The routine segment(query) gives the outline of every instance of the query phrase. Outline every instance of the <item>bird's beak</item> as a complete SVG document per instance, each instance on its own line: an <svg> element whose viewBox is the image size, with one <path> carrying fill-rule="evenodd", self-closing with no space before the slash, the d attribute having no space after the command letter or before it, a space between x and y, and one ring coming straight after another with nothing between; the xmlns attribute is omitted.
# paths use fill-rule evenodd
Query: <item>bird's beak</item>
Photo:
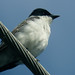
<svg viewBox="0 0 75 75"><path fill-rule="evenodd" d="M57 15L51 15L52 19L55 19L61 16Z"/></svg>

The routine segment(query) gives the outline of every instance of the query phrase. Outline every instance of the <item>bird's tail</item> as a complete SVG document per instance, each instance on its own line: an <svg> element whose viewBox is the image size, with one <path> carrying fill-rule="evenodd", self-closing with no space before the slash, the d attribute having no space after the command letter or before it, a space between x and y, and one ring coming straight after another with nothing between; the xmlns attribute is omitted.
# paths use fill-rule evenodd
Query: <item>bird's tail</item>
<svg viewBox="0 0 75 75"><path fill-rule="evenodd" d="M14 49L9 47L9 46L4 43L3 42L0 46L0 72L5 71L5 70L13 68L14 67L18 65L16 64L20 59Z"/></svg>

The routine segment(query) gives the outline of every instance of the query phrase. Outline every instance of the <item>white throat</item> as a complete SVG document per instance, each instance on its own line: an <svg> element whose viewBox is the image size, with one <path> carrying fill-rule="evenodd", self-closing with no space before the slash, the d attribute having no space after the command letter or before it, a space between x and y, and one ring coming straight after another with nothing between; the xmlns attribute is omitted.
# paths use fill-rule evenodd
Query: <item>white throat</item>
<svg viewBox="0 0 75 75"><path fill-rule="evenodd" d="M52 21L52 18L47 16L39 16L41 20L45 23L49 24L50 25Z"/></svg>

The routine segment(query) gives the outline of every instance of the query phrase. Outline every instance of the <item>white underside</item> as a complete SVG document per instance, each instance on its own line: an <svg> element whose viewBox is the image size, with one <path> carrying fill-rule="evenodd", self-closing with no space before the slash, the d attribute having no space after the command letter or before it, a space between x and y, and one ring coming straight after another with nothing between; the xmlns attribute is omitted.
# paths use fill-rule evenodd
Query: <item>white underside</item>
<svg viewBox="0 0 75 75"><path fill-rule="evenodd" d="M45 49L48 44L48 40L51 32L50 29L50 25L49 25L52 20L53 19L46 17L48 18L44 17L39 17L42 19L38 19L34 21L30 21L26 22L29 24L27 25L22 26L18 32L16 33L15 34L16 38L27 48L28 48L29 51L36 57Z"/></svg>

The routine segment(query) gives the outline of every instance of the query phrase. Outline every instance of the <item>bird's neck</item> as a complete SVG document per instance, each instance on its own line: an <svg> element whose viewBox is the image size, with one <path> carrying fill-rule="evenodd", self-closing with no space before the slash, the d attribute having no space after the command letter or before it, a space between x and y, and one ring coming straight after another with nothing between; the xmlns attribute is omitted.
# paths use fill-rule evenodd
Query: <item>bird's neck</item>
<svg viewBox="0 0 75 75"><path fill-rule="evenodd" d="M38 16L40 17L40 21L41 20L45 23L50 25L52 21L52 18L47 16Z"/></svg>

